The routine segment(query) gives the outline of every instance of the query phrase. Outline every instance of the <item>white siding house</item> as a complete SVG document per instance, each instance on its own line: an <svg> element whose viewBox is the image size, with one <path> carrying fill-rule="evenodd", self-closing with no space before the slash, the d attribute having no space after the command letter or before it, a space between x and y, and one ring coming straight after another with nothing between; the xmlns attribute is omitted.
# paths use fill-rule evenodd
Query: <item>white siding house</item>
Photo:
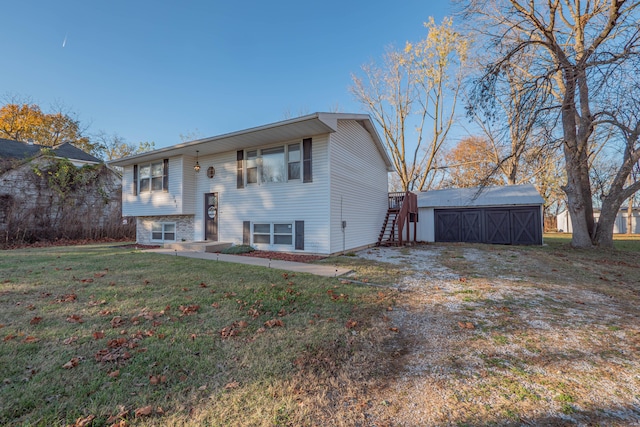
<svg viewBox="0 0 640 427"><path fill-rule="evenodd" d="M392 169L392 164L369 116L360 114L316 113L310 115L228 134L189 142L113 161L113 165L123 167L123 215L137 217L137 241L142 244L206 241L253 245L256 249L328 254L355 249L376 243L379 231L387 209L387 175ZM197 163L200 171L193 169Z"/></svg>
<svg viewBox="0 0 640 427"><path fill-rule="evenodd" d="M615 219L613 231L614 234L640 234L640 208L632 208L631 227L628 231L628 208L626 206L621 207ZM560 232L573 233L572 224L569 212L565 210L557 215L557 230ZM598 209L594 209L594 220L598 221L600 216L600 212Z"/></svg>

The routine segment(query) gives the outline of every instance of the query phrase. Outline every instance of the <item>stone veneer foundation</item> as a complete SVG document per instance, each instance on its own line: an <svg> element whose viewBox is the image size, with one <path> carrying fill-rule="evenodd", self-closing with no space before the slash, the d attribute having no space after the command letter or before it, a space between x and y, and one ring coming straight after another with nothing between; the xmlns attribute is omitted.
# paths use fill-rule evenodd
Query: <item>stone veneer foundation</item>
<svg viewBox="0 0 640 427"><path fill-rule="evenodd" d="M174 216L137 217L137 232L136 241L140 244L160 244L160 241L151 240L152 225L156 223L176 223L176 238L175 242L188 241L194 241L194 215L177 215Z"/></svg>

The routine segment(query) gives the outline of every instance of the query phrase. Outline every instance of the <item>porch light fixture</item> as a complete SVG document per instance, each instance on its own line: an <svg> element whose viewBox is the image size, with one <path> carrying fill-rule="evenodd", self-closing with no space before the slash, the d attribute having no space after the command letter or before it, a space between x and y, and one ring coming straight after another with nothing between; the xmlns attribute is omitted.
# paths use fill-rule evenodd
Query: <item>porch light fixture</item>
<svg viewBox="0 0 640 427"><path fill-rule="evenodd" d="M198 156L199 152L200 151L196 150L196 162L194 166L194 168L195 172L199 172L201 168L198 161Z"/></svg>

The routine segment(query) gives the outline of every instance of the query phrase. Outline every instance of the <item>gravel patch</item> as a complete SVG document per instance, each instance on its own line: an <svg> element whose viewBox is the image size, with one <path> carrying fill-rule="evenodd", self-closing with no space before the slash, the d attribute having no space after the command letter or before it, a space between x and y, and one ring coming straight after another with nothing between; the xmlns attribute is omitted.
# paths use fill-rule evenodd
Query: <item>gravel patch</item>
<svg viewBox="0 0 640 427"><path fill-rule="evenodd" d="M640 326L636 313L629 331L610 326L629 319L631 315L620 313L620 301L577 279L559 285L554 281L571 271L550 272L545 262L514 249L491 250L470 246L427 245L410 248L378 248L359 251L357 257L401 266L406 273L396 285L400 292L400 300L388 317L399 331L398 338L402 350L395 353L397 373L380 394L379 399L390 404L394 425L418 426L429 425L640 425L640 364L632 349L640 350ZM587 262L566 263L566 268L586 268Z"/></svg>

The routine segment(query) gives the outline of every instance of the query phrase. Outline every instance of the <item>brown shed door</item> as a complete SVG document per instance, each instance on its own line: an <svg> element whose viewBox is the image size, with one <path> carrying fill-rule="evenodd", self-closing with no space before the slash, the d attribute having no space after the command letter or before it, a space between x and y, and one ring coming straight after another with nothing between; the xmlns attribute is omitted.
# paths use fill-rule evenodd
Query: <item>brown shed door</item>
<svg viewBox="0 0 640 427"><path fill-rule="evenodd" d="M205 240L218 241L218 193L205 193Z"/></svg>

